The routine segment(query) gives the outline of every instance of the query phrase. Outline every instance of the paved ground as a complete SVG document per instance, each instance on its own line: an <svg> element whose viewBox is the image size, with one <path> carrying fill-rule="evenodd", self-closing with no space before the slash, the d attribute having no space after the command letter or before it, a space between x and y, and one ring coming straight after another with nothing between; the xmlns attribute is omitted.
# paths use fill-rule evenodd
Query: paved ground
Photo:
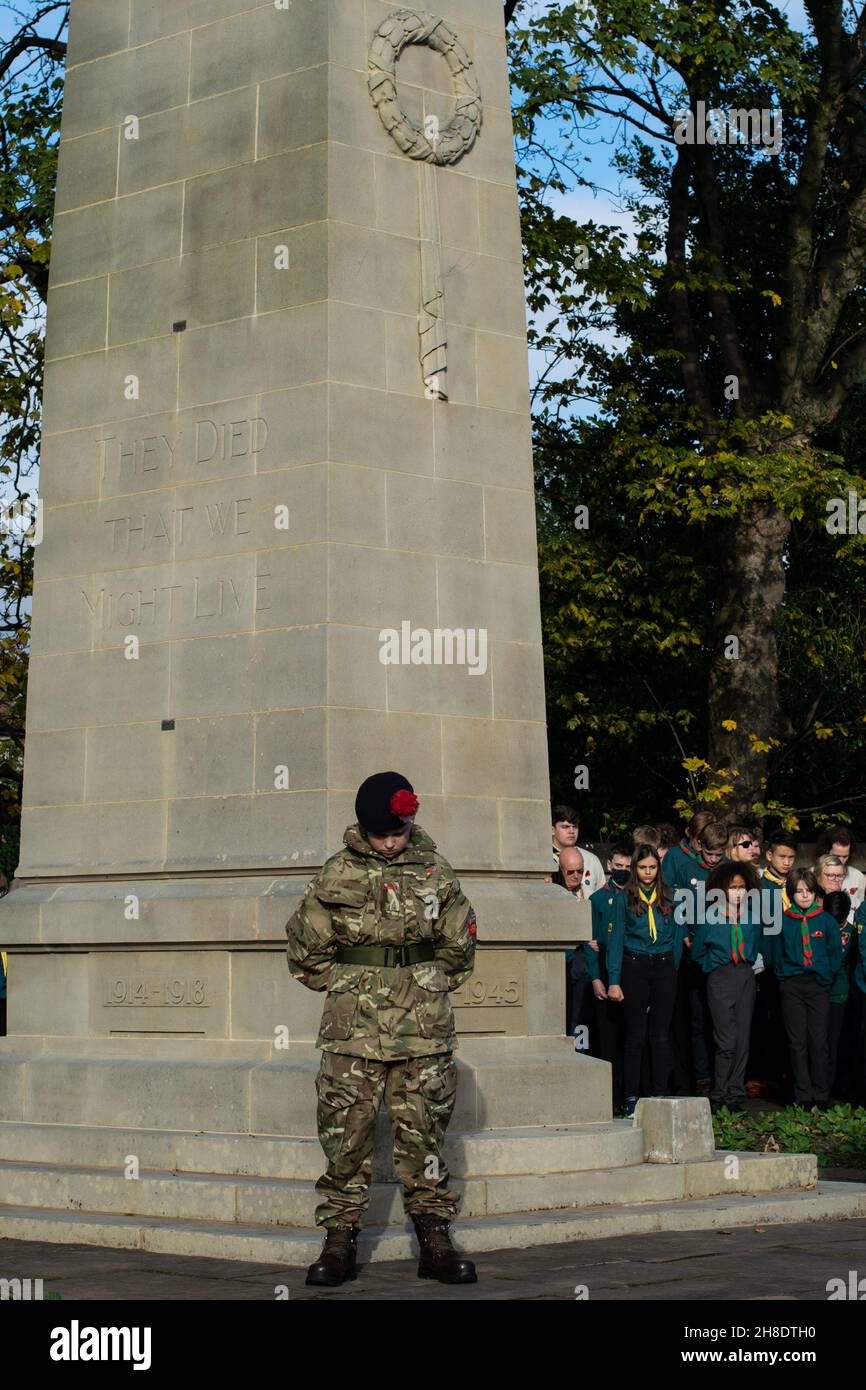
<svg viewBox="0 0 866 1390"><path fill-rule="evenodd" d="M59 1292L63 1300L116 1301L182 1300L257 1301L274 1300L278 1286L287 1286L290 1300L493 1300L574 1301L576 1286L586 1286L589 1301L774 1300L826 1300L828 1278L848 1279L850 1269L866 1277L866 1219L713 1231L632 1236L478 1255L479 1284L455 1289L416 1279L414 1261L385 1262L363 1266L355 1283L334 1290L306 1289L303 1271L280 1266L0 1239L0 1277L43 1278L45 1291Z"/></svg>

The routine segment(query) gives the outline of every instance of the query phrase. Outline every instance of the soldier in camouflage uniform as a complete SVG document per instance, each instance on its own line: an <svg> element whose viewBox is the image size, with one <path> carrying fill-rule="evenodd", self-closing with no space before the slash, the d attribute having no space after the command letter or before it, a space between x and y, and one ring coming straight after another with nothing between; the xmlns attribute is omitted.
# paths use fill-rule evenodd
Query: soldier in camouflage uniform
<svg viewBox="0 0 866 1390"><path fill-rule="evenodd" d="M323 1051L317 1083L319 1137L329 1165L316 1185L322 1199L315 1218L328 1233L320 1260L309 1268L307 1284L338 1284L355 1277L356 1237L369 1197L376 1113L383 1097L394 1131L394 1167L404 1186L404 1208L413 1221L421 1249L418 1275L451 1283L476 1281L474 1266L452 1248L447 1227L457 1207L442 1154L442 1141L454 1106L456 1081L454 1020L448 994L470 977L474 962L475 916L450 865L437 852L434 842L413 822L418 803L410 783L396 772L368 777L355 798L358 823L346 829L343 848L323 865L287 926L289 971L308 988L327 991L317 1046Z"/></svg>

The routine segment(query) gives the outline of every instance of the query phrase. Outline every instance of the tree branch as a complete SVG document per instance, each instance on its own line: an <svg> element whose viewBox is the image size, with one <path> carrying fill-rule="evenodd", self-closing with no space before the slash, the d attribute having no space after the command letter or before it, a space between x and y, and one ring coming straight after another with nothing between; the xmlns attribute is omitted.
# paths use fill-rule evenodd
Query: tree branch
<svg viewBox="0 0 866 1390"><path fill-rule="evenodd" d="M695 145L689 150L705 237L705 243L717 280L726 280L718 191L712 152L708 147ZM712 287L707 292L711 310L719 330L719 341L729 373L737 377L739 392L736 413L749 406L753 395L751 377L742 349L738 328L728 292L720 287Z"/></svg>
<svg viewBox="0 0 866 1390"><path fill-rule="evenodd" d="M688 195L690 179L690 168L685 146L680 146L672 173L669 196L669 213L666 243L666 267L665 274L669 313L675 346L682 356L681 369L688 403L696 408L708 424L714 415L705 377L701 367L687 289L675 287L686 275L686 245L688 226Z"/></svg>
<svg viewBox="0 0 866 1390"><path fill-rule="evenodd" d="M37 49L45 52L60 64L66 59L67 45L59 39L42 36L24 31L19 34L8 47L0 60L0 80L4 77L17 59L30 50Z"/></svg>

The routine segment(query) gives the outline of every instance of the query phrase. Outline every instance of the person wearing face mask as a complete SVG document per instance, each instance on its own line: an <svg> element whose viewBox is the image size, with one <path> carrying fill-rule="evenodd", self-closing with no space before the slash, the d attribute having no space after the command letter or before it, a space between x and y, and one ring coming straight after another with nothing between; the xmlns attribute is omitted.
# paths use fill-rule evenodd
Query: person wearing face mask
<svg viewBox="0 0 866 1390"><path fill-rule="evenodd" d="M637 1103L642 1052L648 1037L652 1065L653 1095L669 1095L673 1057L670 1032L679 962L683 946L683 930L675 919L671 894L661 874L657 849L650 845L637 845L633 853L628 881L614 902L613 928L608 935L607 965L609 982L608 999L623 1006L625 1031L624 1062L625 1115L633 1115Z"/></svg>
<svg viewBox="0 0 866 1390"><path fill-rule="evenodd" d="M696 925L691 950L691 962L705 973L707 984L707 996L714 1032L715 1050L713 1086L710 1095L711 1108L714 1112L724 1106L731 1110L741 1110L746 1095L745 1082L752 1018L756 994L755 964L761 952L760 900L747 898L747 893L759 894L759 877L752 862L725 862L712 871L707 881L704 907ZM720 901L710 895L722 895Z"/></svg>
<svg viewBox="0 0 866 1390"><path fill-rule="evenodd" d="M594 1055L610 1063L612 1070L612 1103L614 1114L621 1109L624 1102L622 1056L622 1009L608 998L607 943L614 924L614 909L617 898L627 884L630 873L632 847L624 841L613 845L607 860L607 881L590 899L592 918L592 939L584 944L583 952L594 998L597 1048Z"/></svg>
<svg viewBox="0 0 866 1390"><path fill-rule="evenodd" d="M830 1087L828 1034L831 987L844 957L839 923L821 907L816 877L810 869L792 869L786 879L785 890L789 905L782 914L782 931L766 939L770 942L770 965L779 980L783 1019L788 1039L793 1070L795 1103L807 1107L828 1108Z"/></svg>

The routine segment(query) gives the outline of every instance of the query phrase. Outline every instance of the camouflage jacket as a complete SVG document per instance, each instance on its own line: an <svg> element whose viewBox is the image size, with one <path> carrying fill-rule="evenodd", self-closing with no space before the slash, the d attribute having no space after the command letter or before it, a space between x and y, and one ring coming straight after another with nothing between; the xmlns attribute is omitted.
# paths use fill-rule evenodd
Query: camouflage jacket
<svg viewBox="0 0 866 1390"><path fill-rule="evenodd" d="M449 863L436 852L435 843L416 824L406 850L390 860L373 850L356 824L345 830L344 847L324 864L286 925L288 966L294 977L311 989L328 991L316 1046L323 1050L385 1060L450 1051L456 1046L453 1014L447 994L464 983L472 973L475 945L475 916ZM432 940L436 959L411 965L386 968L336 963L337 945L400 945Z"/></svg>

